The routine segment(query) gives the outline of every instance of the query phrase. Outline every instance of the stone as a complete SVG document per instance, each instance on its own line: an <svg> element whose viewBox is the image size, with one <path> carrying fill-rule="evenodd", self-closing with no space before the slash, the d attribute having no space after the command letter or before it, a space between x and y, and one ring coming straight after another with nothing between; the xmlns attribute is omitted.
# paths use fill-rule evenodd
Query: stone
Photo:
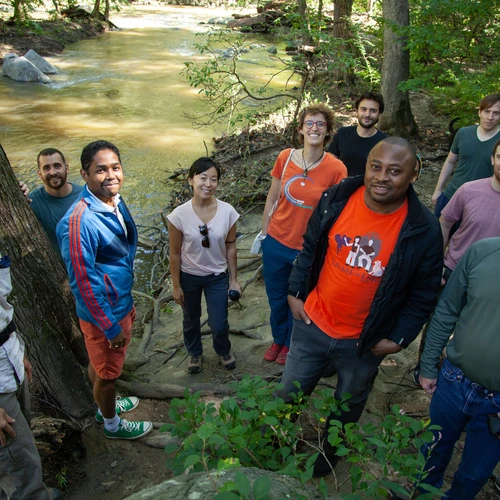
<svg viewBox="0 0 500 500"><path fill-rule="evenodd" d="M314 485L301 484L299 480L280 474L256 468L239 468L219 472L214 471L209 474L204 472L178 476L152 487L140 491L126 498L125 500L164 500L197 499L210 500L214 498L217 493L214 488L212 480L216 482L219 488L225 483L234 480L235 472L239 471L247 477L253 489L253 484L259 477L266 476L270 479L272 485L269 495L265 497L269 499L297 498L301 495L309 500L324 498ZM330 499L334 500L340 498L331 496ZM293 498L289 495L293 491Z"/></svg>
<svg viewBox="0 0 500 500"><path fill-rule="evenodd" d="M58 72L56 68L45 59L41 56L37 54L34 50L30 49L25 55L24 57L39 69L42 73L47 74L57 74Z"/></svg>
<svg viewBox="0 0 500 500"><path fill-rule="evenodd" d="M165 448L167 444L174 443L177 445L183 444L178 438L174 437L168 432L158 434L150 435L142 440L143 443L151 447L156 448Z"/></svg>
<svg viewBox="0 0 500 500"><path fill-rule="evenodd" d="M48 77L27 59L24 56L18 57L14 54L10 53L5 55L3 67L3 75L7 76L16 81L49 83L52 81Z"/></svg>
<svg viewBox="0 0 500 500"><path fill-rule="evenodd" d="M277 54L277 52L278 52L276 47L274 46L272 46L267 49L267 52L273 54Z"/></svg>

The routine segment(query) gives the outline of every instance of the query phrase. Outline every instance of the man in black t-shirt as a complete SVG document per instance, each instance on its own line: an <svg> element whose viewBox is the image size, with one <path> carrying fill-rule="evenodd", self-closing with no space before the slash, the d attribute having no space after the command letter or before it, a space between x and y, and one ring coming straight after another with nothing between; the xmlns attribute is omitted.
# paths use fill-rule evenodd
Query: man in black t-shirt
<svg viewBox="0 0 500 500"><path fill-rule="evenodd" d="M375 126L384 110L384 104L382 96L368 91L356 99L355 104L356 114L358 121L358 126L341 127L334 136L332 141L328 147L328 151L338 158L346 165L349 176L360 175L364 175L366 162L369 153L375 145L387 136L376 128Z"/></svg>

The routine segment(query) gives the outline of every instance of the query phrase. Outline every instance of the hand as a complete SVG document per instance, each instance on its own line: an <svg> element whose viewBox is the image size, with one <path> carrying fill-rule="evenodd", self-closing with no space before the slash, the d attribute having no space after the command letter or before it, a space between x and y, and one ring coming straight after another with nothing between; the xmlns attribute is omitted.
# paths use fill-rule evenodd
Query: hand
<svg viewBox="0 0 500 500"><path fill-rule="evenodd" d="M173 290L173 297L175 302L180 305L183 306L184 302L184 294L182 289L179 285L179 287L174 287Z"/></svg>
<svg viewBox="0 0 500 500"><path fill-rule="evenodd" d="M28 197L30 190L26 184L25 182L19 181L19 186L24 196L25 196L29 203L31 203L32 200Z"/></svg>
<svg viewBox="0 0 500 500"><path fill-rule="evenodd" d="M26 356L25 356L23 360L23 361L25 372L29 382L31 383L32 379L32 366L30 362L28 360Z"/></svg>
<svg viewBox="0 0 500 500"><path fill-rule="evenodd" d="M125 333L122 329L121 332L115 337L108 341L111 349L116 349L125 347L127 338Z"/></svg>
<svg viewBox="0 0 500 500"><path fill-rule="evenodd" d="M427 379L420 375L419 380L421 386L424 390L424 391L430 395L431 395L435 392L437 384L437 378L433 379Z"/></svg>
<svg viewBox="0 0 500 500"><path fill-rule="evenodd" d="M238 291L241 295L242 293L242 288L239 282L235 279L236 280L231 280L229 287L229 289L239 290Z"/></svg>
<svg viewBox="0 0 500 500"><path fill-rule="evenodd" d="M297 320L303 320L307 325L311 324L311 320L307 315L304 310L304 303L301 299L288 295L288 301L293 317Z"/></svg>
<svg viewBox="0 0 500 500"><path fill-rule="evenodd" d="M436 189L433 194L431 198L431 202L434 207L435 207L438 199L442 193L442 191Z"/></svg>
<svg viewBox="0 0 500 500"><path fill-rule="evenodd" d="M6 446L7 442L4 432L6 432L11 435L12 439L16 437L16 434L14 430L10 425L16 421L8 415L3 408L0 408L0 443L2 446Z"/></svg>
<svg viewBox="0 0 500 500"><path fill-rule="evenodd" d="M403 349L400 345L386 338L381 340L377 343L370 349L372 353L378 356L382 356L399 352Z"/></svg>

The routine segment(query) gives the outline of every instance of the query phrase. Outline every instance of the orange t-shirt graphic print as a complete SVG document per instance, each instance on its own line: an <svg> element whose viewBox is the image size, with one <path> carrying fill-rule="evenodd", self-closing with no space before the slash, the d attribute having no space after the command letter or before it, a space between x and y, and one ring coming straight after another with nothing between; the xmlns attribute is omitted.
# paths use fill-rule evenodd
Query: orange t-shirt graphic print
<svg viewBox="0 0 500 500"><path fill-rule="evenodd" d="M317 285L306 300L305 311L315 324L328 335L334 338L358 338L391 255L408 211L407 199L396 212L388 214L379 214L369 209L364 200L365 190L364 185L352 195L340 216L330 231L328 239L328 248L324 264L321 270Z"/></svg>

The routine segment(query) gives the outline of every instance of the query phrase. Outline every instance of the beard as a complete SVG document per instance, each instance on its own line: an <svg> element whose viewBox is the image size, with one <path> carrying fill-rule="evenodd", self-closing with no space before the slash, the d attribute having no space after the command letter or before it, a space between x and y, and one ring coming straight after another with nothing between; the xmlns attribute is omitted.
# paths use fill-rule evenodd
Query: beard
<svg viewBox="0 0 500 500"><path fill-rule="evenodd" d="M358 120L359 125L363 128L368 129L369 129L373 127L378 123L379 119L378 118L373 120L372 121L371 119L369 123L359 119Z"/></svg>

